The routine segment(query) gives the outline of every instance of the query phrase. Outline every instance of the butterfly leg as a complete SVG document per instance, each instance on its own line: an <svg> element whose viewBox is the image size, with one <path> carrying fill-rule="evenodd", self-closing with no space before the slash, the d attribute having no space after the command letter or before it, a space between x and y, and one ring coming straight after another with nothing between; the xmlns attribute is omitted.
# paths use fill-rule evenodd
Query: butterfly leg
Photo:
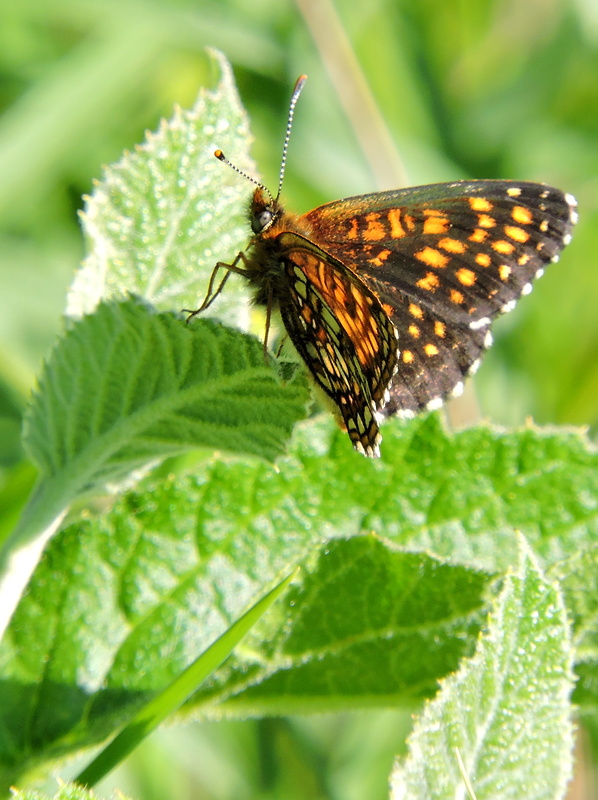
<svg viewBox="0 0 598 800"><path fill-rule="evenodd" d="M279 358L281 355L284 347L289 337L285 334L280 340L280 342L276 352L276 358Z"/></svg>
<svg viewBox="0 0 598 800"><path fill-rule="evenodd" d="M271 324L271 320L273 303L273 294L272 289L269 285L267 295L266 315L264 340L263 345L264 358L267 364L268 362L268 341Z"/></svg>
<svg viewBox="0 0 598 800"><path fill-rule="evenodd" d="M207 309L221 293L232 272L243 275L247 274L245 268L237 266L239 261L246 263L247 259L244 253L240 251L231 264L223 262L218 262L213 269L210 278L206 295L202 303L196 310L186 309L182 309L183 312L188 314L187 323L195 316ZM216 290L214 292L214 286L217 274L220 269L225 269L226 273L220 282Z"/></svg>

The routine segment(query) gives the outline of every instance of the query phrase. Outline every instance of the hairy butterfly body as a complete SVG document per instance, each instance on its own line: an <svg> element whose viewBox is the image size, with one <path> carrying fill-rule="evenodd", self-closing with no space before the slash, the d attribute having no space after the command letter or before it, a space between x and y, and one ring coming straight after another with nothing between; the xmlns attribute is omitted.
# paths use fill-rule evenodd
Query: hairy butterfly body
<svg viewBox="0 0 598 800"><path fill-rule="evenodd" d="M317 384L334 402L355 448L368 456L379 456L379 419L390 414L413 416L422 410L438 408L447 396L461 393L464 378L475 370L491 341L490 326L495 317L512 309L520 296L530 292L531 283L568 243L577 218L575 198L543 184L492 180L478 180L422 186L343 199L321 206L301 216L287 213L276 199L259 183L250 204L250 219L254 235L246 251L239 253L231 264L220 263L215 267L229 270L217 290L212 292L213 276L207 298L196 313L208 306L219 292L231 271L242 274L253 288L255 302L267 308L267 329L272 310L278 308L286 331ZM294 107L305 79L303 75L296 84L290 109L281 170L281 183ZM215 155L226 162L220 150Z"/></svg>

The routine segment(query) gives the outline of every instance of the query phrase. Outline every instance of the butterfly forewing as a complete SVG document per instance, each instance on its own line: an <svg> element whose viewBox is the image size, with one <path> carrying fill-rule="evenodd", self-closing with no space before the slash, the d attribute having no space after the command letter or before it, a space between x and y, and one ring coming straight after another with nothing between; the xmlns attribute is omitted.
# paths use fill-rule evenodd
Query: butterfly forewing
<svg viewBox="0 0 598 800"><path fill-rule="evenodd" d="M447 394L461 390L463 377L476 367L482 353L491 341L488 329L493 318L513 307L517 299L531 289L530 283L549 261L555 261L568 240L576 217L573 198L553 188L538 184L501 181L475 181L433 185L346 199L319 207L305 216L320 247L348 267L377 295L397 330L400 350L399 368L390 388L390 400L383 412L410 415L426 407L436 407Z"/></svg>

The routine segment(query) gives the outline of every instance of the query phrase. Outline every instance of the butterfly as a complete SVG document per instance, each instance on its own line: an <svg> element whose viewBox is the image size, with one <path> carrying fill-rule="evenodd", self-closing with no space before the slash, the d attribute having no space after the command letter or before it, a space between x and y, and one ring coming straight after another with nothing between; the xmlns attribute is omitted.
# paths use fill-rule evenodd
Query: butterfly
<svg viewBox="0 0 598 800"><path fill-rule="evenodd" d="M369 457L379 456L380 421L391 414L409 418L420 412L440 408L445 398L462 393L464 378L474 373L491 341L490 325L497 316L511 310L548 263L557 261L562 248L569 243L577 215L575 197L543 184L500 180L472 180L421 186L351 197L325 204L301 216L287 212L279 201L294 108L307 76L301 76L296 83L290 106L277 196L230 163L219 149L214 155L257 185L248 210L253 238L231 263L217 262L205 301L191 316L205 309L220 292L232 271L245 277L253 290L254 302L266 308L266 342L272 312L278 308L286 332L310 372L315 384L331 399L355 449ZM214 292L215 276L219 269L226 269L225 277Z"/></svg>

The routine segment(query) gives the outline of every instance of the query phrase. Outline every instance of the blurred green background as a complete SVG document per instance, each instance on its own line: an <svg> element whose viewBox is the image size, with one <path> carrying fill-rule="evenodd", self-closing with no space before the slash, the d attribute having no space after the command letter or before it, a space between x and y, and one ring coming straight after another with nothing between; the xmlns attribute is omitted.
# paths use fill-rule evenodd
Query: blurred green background
<svg viewBox="0 0 598 800"><path fill-rule="evenodd" d="M543 424L596 425L598 414L598 7L596 0L374 0L360 3L344 0L213 0L21 0L0 5L0 537L8 532L35 476L19 445L21 415L42 360L61 328L65 291L84 250L76 212L105 164L115 161L177 104L191 106L200 85L213 85L217 77L205 47L217 47L231 60L256 140L253 151L261 176L275 190L289 95L296 76L305 71L310 78L297 109L284 189L288 209L301 212L332 199L388 187L471 177L511 178L549 182L577 195L581 217L572 245L513 313L494 326L496 342L475 382L481 415L501 424L516 425L531 417ZM168 731L147 743L113 782L139 797L248 798L384 798L391 762L405 735L408 719L395 712L359 712L355 716L217 723Z"/></svg>

